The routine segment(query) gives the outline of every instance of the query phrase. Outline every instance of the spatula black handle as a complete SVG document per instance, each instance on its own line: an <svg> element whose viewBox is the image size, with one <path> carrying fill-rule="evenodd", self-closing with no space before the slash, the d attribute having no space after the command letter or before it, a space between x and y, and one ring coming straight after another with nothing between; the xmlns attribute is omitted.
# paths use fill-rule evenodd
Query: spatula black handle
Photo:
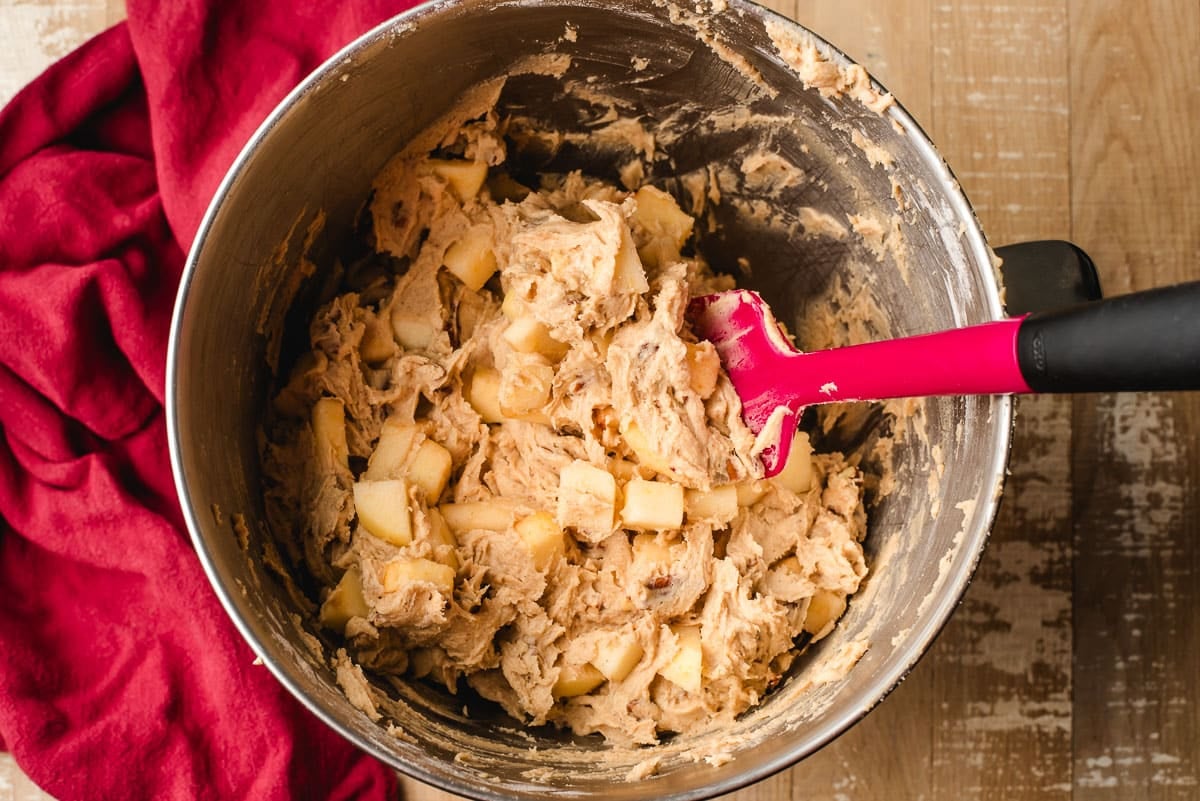
<svg viewBox="0 0 1200 801"><path fill-rule="evenodd" d="M1018 363L1025 379L1034 392L1071 393L1086 392L1200 390L1200 281L1118 296L1057 311L1031 314L1023 320L1017 335Z"/></svg>

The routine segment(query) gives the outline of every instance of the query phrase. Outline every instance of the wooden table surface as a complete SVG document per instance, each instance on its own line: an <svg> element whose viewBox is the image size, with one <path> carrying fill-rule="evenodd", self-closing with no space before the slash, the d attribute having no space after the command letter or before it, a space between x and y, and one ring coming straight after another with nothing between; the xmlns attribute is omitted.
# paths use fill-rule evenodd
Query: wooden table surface
<svg viewBox="0 0 1200 801"><path fill-rule="evenodd" d="M804 798L808 801L1096 799L1200 799L1200 614L1200 393L1021 399L1009 483L993 539L965 601L930 653L896 692L850 732L792 770L732 796L740 801ZM954 168L994 244L1041 238L1069 238L1093 255L1108 295L1200 277L1200 49L1200 1L1189 0L1008 0L1001 4L947 0L778 0L768 4L823 34L869 68L921 122ZM0 0L0 103L74 45L122 17L121 0ZM6 755L0 755L0 801L45 799ZM406 781L406 798L427 801L450 796Z"/></svg>

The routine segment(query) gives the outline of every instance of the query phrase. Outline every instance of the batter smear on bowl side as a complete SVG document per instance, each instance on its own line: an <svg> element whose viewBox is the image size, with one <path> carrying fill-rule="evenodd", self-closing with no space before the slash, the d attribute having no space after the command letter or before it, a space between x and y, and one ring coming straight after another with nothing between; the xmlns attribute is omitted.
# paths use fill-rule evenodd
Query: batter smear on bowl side
<svg viewBox="0 0 1200 801"><path fill-rule="evenodd" d="M290 532L293 554L321 588L319 620L364 671L437 681L453 691L465 684L529 725L554 724L623 744L651 744L665 732L700 732L730 721L770 691L806 644L828 634L866 574L861 473L839 453L815 454L801 433L782 475L765 481L738 400L710 344L696 340L683 315L689 299L734 285L689 251L693 221L669 195L649 185L630 192L577 173L541 176L537 186L524 186L506 172L506 123L486 104L453 112L392 159L377 178L368 210L370 255L346 267L341 292L319 308L309 327L309 346L272 402L264 446L268 513L275 532Z"/></svg>

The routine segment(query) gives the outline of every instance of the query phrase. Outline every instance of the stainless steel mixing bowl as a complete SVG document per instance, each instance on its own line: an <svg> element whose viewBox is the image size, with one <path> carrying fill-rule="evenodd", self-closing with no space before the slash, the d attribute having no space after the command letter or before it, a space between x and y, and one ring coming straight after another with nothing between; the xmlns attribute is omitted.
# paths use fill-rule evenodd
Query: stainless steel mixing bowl
<svg viewBox="0 0 1200 801"><path fill-rule="evenodd" d="M1008 398L950 398L922 401L893 454L895 489L873 493L867 548L873 573L834 634L816 645L775 691L731 728L699 741L679 736L651 750L626 751L547 729L525 729L483 705L462 714L463 699L428 687L375 683L395 699L396 736L352 706L336 683L325 638L263 560L267 531L256 437L271 385L276 344L288 361L288 332L301 331L323 269L351 232L378 168L468 87L503 72L522 56L552 51L572 56L562 80L542 75L514 76L502 97L503 108L584 133L601 123L599 109L563 86L604 88L651 129L671 121L658 140L669 159L653 163L649 177L678 191L671 176L721 164L740 176L745 155L756 148L781 155L801 169L808 180L779 191L737 180L722 185L721 228L700 243L718 267L746 254L753 264L751 285L763 290L780 316L801 331L839 283L859 282L882 314L873 327L901 335L996 319L1002 312L992 261L976 218L935 148L899 104L878 115L851 98L827 97L805 86L777 53L765 26L770 21L804 38L804 30L744 0L713 14L634 0L552 0L548 2L453 0L420 7L370 32L346 48L289 95L247 145L214 198L187 262L172 329L168 378L169 435L178 490L199 556L231 617L270 670L318 716L361 748L413 776L457 793L486 799L522 795L612 799L693 798L728 792L782 769L820 748L873 708L912 668L956 605L981 554L996 507L1007 455L1012 409ZM804 206L838 217L866 210L886 220L897 211L900 231L878 258L861 239L808 235L796 223ZM583 144L525 158L530 169L585 168L615 177L616 157ZM831 444L855 446L889 433L897 421L878 412L862 416L860 430ZM844 678L828 673L829 664L864 640L871 646ZM736 209L757 197L781 214L772 224L757 224ZM289 299L302 251L321 269ZM891 155L892 165L873 164L853 141L864 136ZM634 764L657 758L657 773L639 782L623 781ZM845 67L850 61L828 44L812 38L824 58ZM244 545L230 523L231 513L244 514L250 539ZM737 108L757 115L739 125L714 124ZM318 210L327 217L307 246L305 233ZM897 190L909 205L899 214L893 198ZM724 754L707 762L695 755Z"/></svg>

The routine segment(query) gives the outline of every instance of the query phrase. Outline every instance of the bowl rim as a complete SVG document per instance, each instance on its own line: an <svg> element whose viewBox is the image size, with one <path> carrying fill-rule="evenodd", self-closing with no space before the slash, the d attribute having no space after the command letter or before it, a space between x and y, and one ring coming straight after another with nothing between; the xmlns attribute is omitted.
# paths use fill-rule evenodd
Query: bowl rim
<svg viewBox="0 0 1200 801"><path fill-rule="evenodd" d="M437 773L362 738L303 690L287 665L277 662L241 613L233 596L237 589L221 575L189 491L184 470L185 456L180 434L179 357L189 296L209 235L224 204L251 161L283 119L304 98L335 80L344 63L382 44L393 43L420 29L421 21L466 5L487 5L489 0L432 0L416 6L379 23L334 53L286 94L245 143L219 183L196 232L182 271L169 329L164 406L170 461L176 490L188 532L204 570L225 611L247 643L275 678L317 718L362 750L407 775L444 790L484 801L502 801L512 796L502 785L494 789L483 782L458 781L458 772ZM903 646L887 659L891 667L861 693L865 702L818 722L811 733L772 759L720 781L664 793L661 799L704 799L738 790L793 766L837 738L888 697L915 668L961 602L981 559L999 508L1011 446L1014 417L1012 396L994 396L990 425L995 428L996 447L984 467L993 486L981 488L978 507L964 533L942 591L925 612L922 624L907 633ZM893 95L893 102L885 112L936 176L951 205L954 218L963 223L968 252L979 266L990 264L993 256L979 220L949 165L916 120ZM781 24L812 40L821 55L842 66L857 64L839 48L798 22L748 0L727 0L728 13L752 14L762 22ZM981 270L987 311L993 320L1004 316L997 271ZM597 7L599 0L555 0L562 7ZM490 0L492 6L529 5L528 0ZM887 94L887 89L868 71L872 89ZM543 784L546 795L563 795L562 790Z"/></svg>

